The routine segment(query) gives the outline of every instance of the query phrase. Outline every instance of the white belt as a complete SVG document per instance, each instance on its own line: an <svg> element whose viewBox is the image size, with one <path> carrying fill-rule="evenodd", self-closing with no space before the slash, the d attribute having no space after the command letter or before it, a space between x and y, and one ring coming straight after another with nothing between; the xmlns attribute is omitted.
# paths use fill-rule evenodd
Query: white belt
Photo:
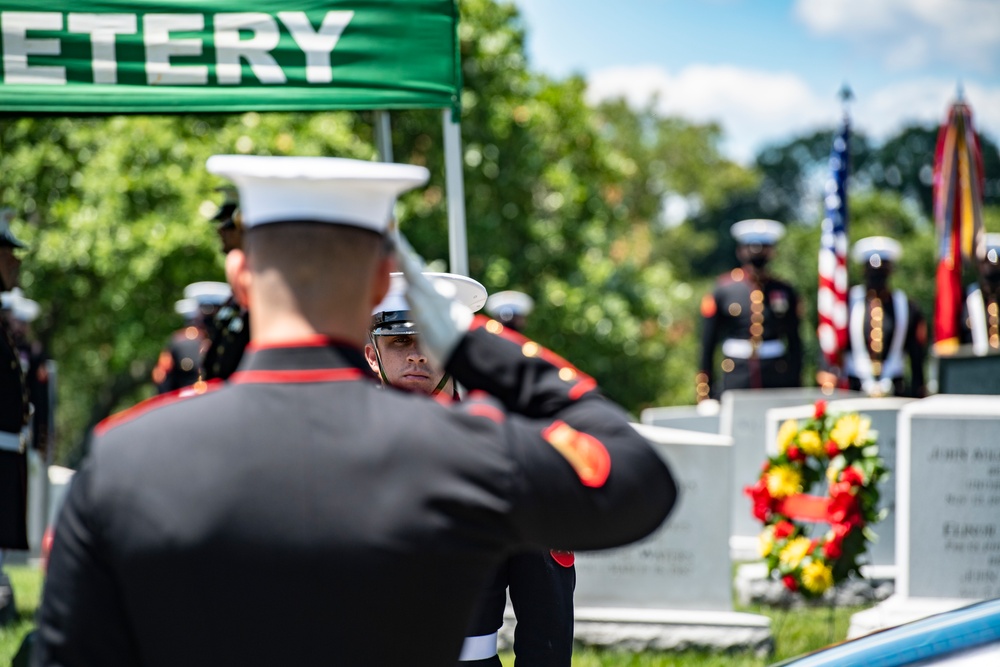
<svg viewBox="0 0 1000 667"><path fill-rule="evenodd" d="M21 453L25 451L25 446L28 441L29 428L27 426L19 433L0 432L0 450Z"/></svg>
<svg viewBox="0 0 1000 667"><path fill-rule="evenodd" d="M459 661L469 661L482 660L490 658L497 654L498 631L488 635L474 636L466 637L460 654Z"/></svg>
<svg viewBox="0 0 1000 667"><path fill-rule="evenodd" d="M753 345L750 340L742 339L726 339L723 343L721 348L724 355L731 358L744 359L750 359L753 355ZM757 349L757 357L761 359L770 359L779 357L784 355L786 351L786 346L782 340L762 340Z"/></svg>

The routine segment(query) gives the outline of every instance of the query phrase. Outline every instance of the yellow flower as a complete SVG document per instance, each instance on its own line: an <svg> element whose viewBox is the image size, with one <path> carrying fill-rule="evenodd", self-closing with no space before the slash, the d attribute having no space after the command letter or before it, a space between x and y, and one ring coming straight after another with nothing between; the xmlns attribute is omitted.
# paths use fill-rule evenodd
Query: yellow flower
<svg viewBox="0 0 1000 667"><path fill-rule="evenodd" d="M822 593L832 586L833 582L832 569L820 560L814 560L803 567L801 577L802 585L809 591L816 594Z"/></svg>
<svg viewBox="0 0 1000 667"><path fill-rule="evenodd" d="M789 419L782 424L777 435L777 443L780 455L786 453L788 447L792 442L797 434L798 428L796 420Z"/></svg>
<svg viewBox="0 0 1000 667"><path fill-rule="evenodd" d="M780 464L771 467L766 474L766 483L768 491L773 498L783 498L787 496L794 495L802 492L802 477L800 472L788 465Z"/></svg>
<svg viewBox="0 0 1000 667"><path fill-rule="evenodd" d="M781 564L793 568L797 567L806 555L811 545L811 539L801 536L791 540L779 554L779 560Z"/></svg>
<svg viewBox="0 0 1000 667"><path fill-rule="evenodd" d="M774 531L772 526L767 526L760 534L758 540L758 545L760 557L764 558L770 555L774 546Z"/></svg>
<svg viewBox="0 0 1000 667"><path fill-rule="evenodd" d="M800 433L798 437L798 443L802 451L809 456L818 457L822 456L825 451L820 435L816 430L805 430Z"/></svg>
<svg viewBox="0 0 1000 667"><path fill-rule="evenodd" d="M862 417L856 413L852 413L840 417L832 429L830 435L831 439L836 443L840 449L845 449L852 445L859 446L867 442L870 425L870 419Z"/></svg>

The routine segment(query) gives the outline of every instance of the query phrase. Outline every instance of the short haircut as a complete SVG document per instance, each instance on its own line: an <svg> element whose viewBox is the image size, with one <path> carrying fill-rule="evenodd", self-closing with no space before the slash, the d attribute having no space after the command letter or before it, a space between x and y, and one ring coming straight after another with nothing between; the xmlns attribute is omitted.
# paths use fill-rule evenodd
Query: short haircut
<svg viewBox="0 0 1000 667"><path fill-rule="evenodd" d="M328 302L348 303L355 299L366 297L364 290L377 264L384 256L387 247L384 236L368 229L308 221L290 221L256 226L245 231L245 246L254 279L262 296L284 298L289 292L296 299L305 303Z"/></svg>

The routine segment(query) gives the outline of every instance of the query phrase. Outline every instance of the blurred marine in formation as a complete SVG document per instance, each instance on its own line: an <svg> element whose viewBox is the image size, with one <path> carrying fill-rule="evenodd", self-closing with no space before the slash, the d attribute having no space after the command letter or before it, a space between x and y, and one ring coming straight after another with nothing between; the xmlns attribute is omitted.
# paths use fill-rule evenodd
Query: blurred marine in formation
<svg viewBox="0 0 1000 667"><path fill-rule="evenodd" d="M902 252L900 242L888 237L877 236L859 239L852 247L852 259L863 267L864 284L851 287L848 297L848 343L844 358L844 367L850 389L862 391L873 397L889 396L922 397L926 395L924 368L927 344L927 325L921 310L902 290L890 288L889 279ZM909 361L909 382L905 378L905 365Z"/></svg>
<svg viewBox="0 0 1000 667"><path fill-rule="evenodd" d="M13 333L4 316L0 318L0 624L12 619L15 613L13 591L3 569L3 554L5 550L28 550L26 515L27 507L27 460L26 451L30 435L30 398L23 365ZM14 214L9 208L0 211L0 292L9 292L18 286L21 261L16 252L26 247L15 237L10 226Z"/></svg>
<svg viewBox="0 0 1000 667"><path fill-rule="evenodd" d="M961 343L970 344L975 355L1000 354L1000 234L986 234L986 255L978 262L978 281L968 287L961 337Z"/></svg>
<svg viewBox="0 0 1000 667"><path fill-rule="evenodd" d="M185 318L185 325L173 333L167 346L162 352L152 373L152 378L157 387L159 393L168 393L194 384L203 378L202 361L214 332L215 316L231 296L231 289L227 283L211 281L201 281L187 286L184 291L184 298L176 302L174 310Z"/></svg>
<svg viewBox="0 0 1000 667"><path fill-rule="evenodd" d="M485 310L490 316L505 326L518 332L523 332L526 324L527 317L534 311L534 301L530 296L522 292L511 290L505 290L492 295L487 299Z"/></svg>
<svg viewBox="0 0 1000 667"><path fill-rule="evenodd" d="M725 390L791 387L801 386L803 350L800 335L800 301L792 285L771 275L767 268L774 255L774 246L784 234L784 226L775 220L751 219L737 222L730 230L737 243L737 257L741 265L719 278L712 293L705 295L701 303L702 325L702 353L696 381L697 402L710 398L717 399ZM721 346L722 385L715 381L716 349Z"/></svg>
<svg viewBox="0 0 1000 667"><path fill-rule="evenodd" d="M232 294L219 309L213 325L214 333L210 339L203 361L204 379L226 379L236 370L250 340L250 322L246 304L240 302L240 292L232 279L227 263L227 278L232 288ZM232 250L242 249L243 235L237 196L234 188L224 188L226 199L212 221L218 223L217 232L221 240L222 252L227 258Z"/></svg>
<svg viewBox="0 0 1000 667"><path fill-rule="evenodd" d="M44 456L47 450L50 410L48 354L41 342L34 338L31 331L31 325L40 314L40 305L35 301L24 296L19 287L3 294L3 310L24 370L32 410L31 429L31 446Z"/></svg>
<svg viewBox="0 0 1000 667"><path fill-rule="evenodd" d="M501 667L498 651L498 633L503 624L508 588L516 619L514 651L517 664L544 667L569 667L572 659L573 641L573 594L575 586L574 554L566 551L533 550L513 555L505 560L482 595L459 657L461 667ZM406 281L402 274L394 272L387 296L373 313L369 342L364 349L368 363L387 386L433 395L441 394L460 402L461 398L451 374L434 367L421 347L419 328L414 321L405 295ZM430 281L447 283L454 291L457 299L474 313L490 302L482 285L469 277L444 273L423 273Z"/></svg>
<svg viewBox="0 0 1000 667"><path fill-rule="evenodd" d="M238 371L225 382L213 382L166 400L156 397L97 426L88 459L75 476L59 515L39 616L38 665L255 666L292 665L449 665L457 660L480 593L509 553L531 549L603 549L636 541L659 527L676 502L676 484L666 464L630 424L628 414L601 395L594 380L555 355L506 331L441 293L422 274L423 262L387 230L397 195L427 182L430 173L422 167L351 160L234 155L210 157L208 171L231 178L239 186L246 245L233 260L251 303L252 341ZM384 390L374 379L364 354L373 310L385 296L396 264L407 278L407 299L429 359L471 392L462 402L436 401L420 393Z"/></svg>

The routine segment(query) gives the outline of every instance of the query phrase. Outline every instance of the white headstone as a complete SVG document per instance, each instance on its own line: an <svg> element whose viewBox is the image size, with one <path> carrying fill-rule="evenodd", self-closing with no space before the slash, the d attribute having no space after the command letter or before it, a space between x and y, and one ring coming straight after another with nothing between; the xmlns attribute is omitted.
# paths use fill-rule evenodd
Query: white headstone
<svg viewBox="0 0 1000 667"><path fill-rule="evenodd" d="M713 401L714 409L699 406L678 406L647 408L640 413L640 420L642 424L709 433L719 433L719 416L718 403Z"/></svg>
<svg viewBox="0 0 1000 667"><path fill-rule="evenodd" d="M733 462L731 486L731 520L732 530L730 544L732 558L739 560L752 560L757 558L757 541L760 528L759 522L752 516L750 500L742 493L745 487L753 484L759 476L761 466L767 457L766 413L769 409L782 407L801 406L813 403L817 400L861 396L860 392L835 390L828 392L815 387L809 388L742 390L728 390L721 395L720 433L733 438Z"/></svg>
<svg viewBox="0 0 1000 667"><path fill-rule="evenodd" d="M660 455L667 460L679 485L679 500L668 522L643 541L623 548L576 554L577 582L575 594L576 636L580 642L635 650L695 647L712 650L741 650L766 651L772 642L768 617L732 611L731 570L728 521L731 439L720 435L635 424L635 428L653 443Z"/></svg>
<svg viewBox="0 0 1000 667"><path fill-rule="evenodd" d="M637 430L650 440L669 464L679 487L679 500L669 520L643 541L618 549L578 554L575 599L577 607L681 608L726 611L732 611L730 559L728 553L727 491L720 481L728 478L730 463L730 439L720 435L636 425Z"/></svg>
<svg viewBox="0 0 1000 667"><path fill-rule="evenodd" d="M909 597L984 599L1000 596L1000 426L1000 397L940 395L908 405L901 411L899 424L897 506L897 546L900 570L897 588L899 594Z"/></svg>
<svg viewBox="0 0 1000 667"><path fill-rule="evenodd" d="M975 395L938 395L904 405L899 413L897 446L896 533L897 577L896 594L878 606L852 616L849 633L851 637L962 606L976 600L1000 597L1000 438L1000 397Z"/></svg>

